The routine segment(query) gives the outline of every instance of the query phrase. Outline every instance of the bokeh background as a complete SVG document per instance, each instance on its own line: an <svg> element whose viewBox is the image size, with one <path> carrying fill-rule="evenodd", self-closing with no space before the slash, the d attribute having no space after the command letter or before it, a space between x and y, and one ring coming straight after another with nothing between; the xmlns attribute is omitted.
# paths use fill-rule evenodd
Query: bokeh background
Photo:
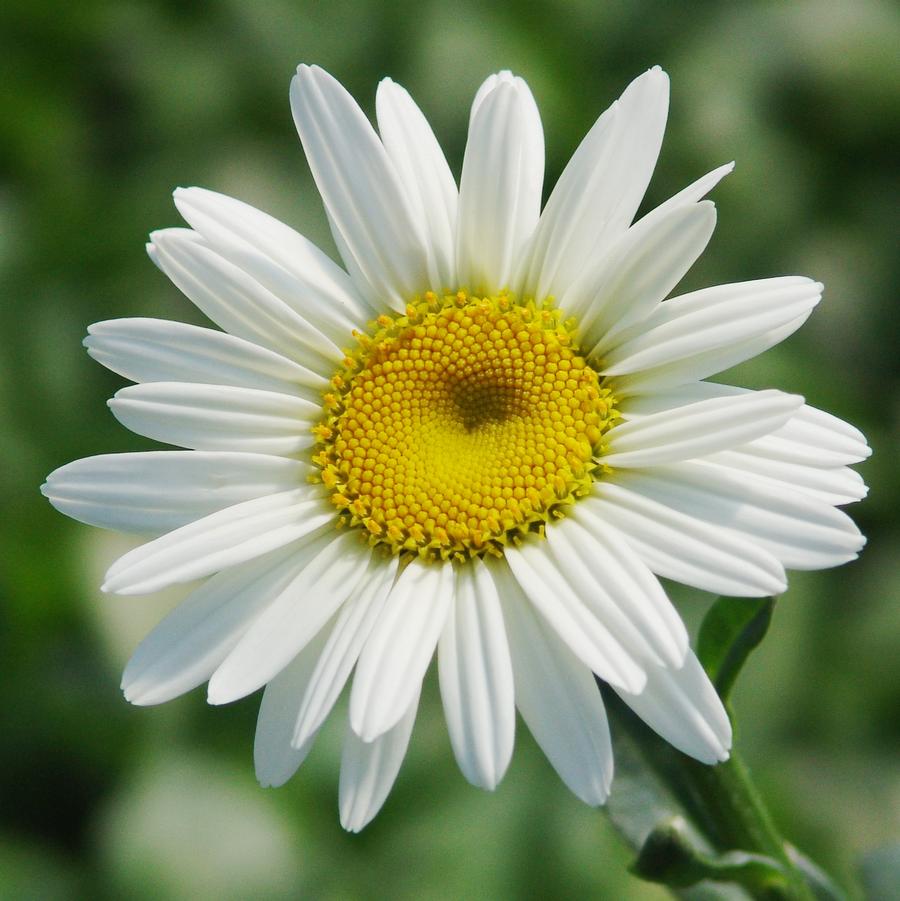
<svg viewBox="0 0 900 901"><path fill-rule="evenodd" d="M801 333L728 377L741 384L792 390L864 428L876 453L862 468L872 495L852 512L870 539L862 559L835 572L794 574L768 637L749 665L737 690L738 743L786 834L855 891L858 856L895 841L900 827L900 561L897 516L898 364L896 218L900 20L896 7L871 0L771 3L534 2L493 7L475 0L441 2L129 2L4 0L0 13L0 416L0 899L54 898L663 898L664 892L626 875L631 855L601 813L584 808L567 792L521 727L513 766L492 796L469 787L454 766L433 683L427 693L406 764L382 815L359 837L342 833L335 810L341 724L325 731L310 759L287 788L263 791L254 782L251 754L257 697L218 710L206 707L202 689L160 708L133 709L119 696L118 676L132 648L178 597L120 598L100 595L100 575L129 542L58 516L37 492L48 471L79 456L151 447L116 425L103 403L123 382L88 359L80 344L89 322L121 316L154 316L200 322L199 313L148 263L142 245L151 228L179 224L169 193L177 185L202 185L237 196L282 218L328 249L333 247L290 117L286 87L298 61L318 62L342 80L371 114L376 80L387 73L409 88L431 120L458 175L471 96L485 75L505 66L527 77L540 105L547 138L549 186L584 133L633 76L658 62L671 73L673 89L669 131L646 204L647 208L720 163L736 158L737 170L714 191L721 223L710 247L681 288L780 274L807 273L826 282L825 299ZM673 589L694 628L711 598Z"/></svg>

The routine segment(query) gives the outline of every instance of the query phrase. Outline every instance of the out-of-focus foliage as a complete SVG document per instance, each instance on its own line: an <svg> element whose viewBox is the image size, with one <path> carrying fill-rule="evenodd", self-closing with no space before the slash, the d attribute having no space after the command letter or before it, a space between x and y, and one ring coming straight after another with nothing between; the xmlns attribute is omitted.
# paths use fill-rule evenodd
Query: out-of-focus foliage
<svg viewBox="0 0 900 901"><path fill-rule="evenodd" d="M336 785L341 727L338 716L296 778L285 789L263 791L253 781L251 754L256 698L213 711L199 691L159 709L131 709L117 692L118 673L140 636L177 600L103 597L98 589L102 569L127 546L122 539L65 520L40 498L36 488L49 470L79 456L151 446L117 426L102 403L122 382L87 359L79 343L89 322L139 314L202 321L142 254L146 231L179 222L168 193L174 186L197 184L242 197L330 248L324 216L291 124L286 85L298 61L318 62L341 79L371 113L376 80L387 73L410 89L431 120L458 174L471 96L487 73L507 66L526 77L537 96L548 138L548 184L552 184L582 135L631 78L657 62L672 74L670 129L647 204L656 203L712 167L736 157L737 169L714 193L721 214L719 232L683 287L780 274L807 273L826 282L825 300L799 335L733 374L735 382L793 390L864 428L877 453L863 468L872 496L853 512L871 541L861 560L836 572L794 575L766 639L745 668L734 695L739 742L786 835L848 883L858 853L888 843L898 829L900 705L897 425L898 411L896 207L900 22L895 6L873 0L726 4L543 2L505 4L332 0L328 3L6 0L0 7L0 482L4 514L0 522L0 898L374 898L663 897L662 892L625 874L629 855L605 819L568 795L521 727L512 769L494 796L470 788L455 769L432 685L397 786L379 819L359 837L344 834L337 823ZM688 620L696 625L710 598L672 590Z"/></svg>

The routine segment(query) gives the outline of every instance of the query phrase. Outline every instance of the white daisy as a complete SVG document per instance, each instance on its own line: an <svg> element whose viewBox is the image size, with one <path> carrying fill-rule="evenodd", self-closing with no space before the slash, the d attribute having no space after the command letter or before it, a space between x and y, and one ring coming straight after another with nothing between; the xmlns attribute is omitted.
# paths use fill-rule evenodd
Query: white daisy
<svg viewBox="0 0 900 901"><path fill-rule="evenodd" d="M587 804L603 804L614 772L609 733L594 674L609 684L652 728L683 752L711 764L729 757L730 722L656 576L726 595L766 596L786 589L785 570L830 567L855 558L865 539L838 506L864 497L863 481L847 467L870 453L860 432L790 394L727 387L702 380L771 347L800 327L820 298L821 284L792 276L721 286L665 299L703 250L716 224L714 206L703 198L732 167L722 165L632 225L660 150L668 104L668 78L656 67L635 80L590 130L540 211L544 158L539 112L525 82L505 72L490 77L475 95L459 190L428 123L405 90L386 78L377 89L377 134L351 96L321 68L301 66L291 86L292 111L346 271L295 231L237 200L197 188L176 190L174 201L190 228L155 231L147 248L153 261L222 331L149 318L96 323L85 342L92 357L134 382L109 401L115 417L139 434L189 450L96 456L64 466L49 477L43 491L59 510L83 522L152 537L111 566L103 590L136 595L197 579L206 580L141 643L124 672L123 690L133 704L159 704L208 681L210 703L226 704L265 686L256 733L255 768L263 785L282 785L298 768L353 671L340 780L341 822L358 831L378 812L396 776L412 732L423 678L436 649L440 687L453 751L467 780L492 790L508 768L518 710L563 781Z"/></svg>

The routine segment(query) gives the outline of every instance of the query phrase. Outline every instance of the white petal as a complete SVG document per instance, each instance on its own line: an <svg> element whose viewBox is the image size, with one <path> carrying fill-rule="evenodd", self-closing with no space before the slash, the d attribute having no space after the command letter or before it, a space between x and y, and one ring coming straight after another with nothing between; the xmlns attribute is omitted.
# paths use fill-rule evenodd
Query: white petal
<svg viewBox="0 0 900 901"><path fill-rule="evenodd" d="M109 568L102 590L122 594L150 593L174 584L190 581L242 563L294 541L334 521L334 512L322 497L320 489L307 486L233 505L168 533L125 554Z"/></svg>
<svg viewBox="0 0 900 901"><path fill-rule="evenodd" d="M648 680L643 692L635 695L616 689L621 698L653 729L676 748L706 764L714 764L728 759L732 737L731 726L726 712L715 690L693 652L689 652L683 666L676 670L655 666L648 667Z"/></svg>
<svg viewBox="0 0 900 901"><path fill-rule="evenodd" d="M348 724L343 746L339 786L340 820L343 828L351 832L359 832L377 815L392 788L406 752L417 712L419 700L419 690L417 686L410 704L393 727L369 743L363 742Z"/></svg>
<svg viewBox="0 0 900 901"><path fill-rule="evenodd" d="M829 469L855 463L868 457L871 452L862 433L856 428L832 415L805 404L797 410L786 424L770 434L754 440L740 447L741 452L775 460ZM696 382L649 395L628 396L620 403L619 409L625 419L635 419L666 410L670 410L711 398L733 398L752 393L750 389L708 382Z"/></svg>
<svg viewBox="0 0 900 901"><path fill-rule="evenodd" d="M379 84L376 99L376 111L379 130L387 153L393 163L413 209L419 218L427 252L430 283L440 290L451 291L457 286L455 263L455 237L458 190L445 157L425 117L405 89L386 77Z"/></svg>
<svg viewBox="0 0 900 901"><path fill-rule="evenodd" d="M774 556L788 569L817 569L830 567L855 559L865 540L846 514L802 493L784 486L777 486L748 474L738 474L702 461L691 461L670 466L618 473L615 480L623 486L718 527L735 531L749 538Z"/></svg>
<svg viewBox="0 0 900 901"><path fill-rule="evenodd" d="M378 136L353 99L339 83L320 68L300 65L291 85L291 103L294 119L310 168L328 212L330 221L342 237L339 246L350 273L370 303L379 308L384 304L402 312L409 298L428 289L427 254L415 216L397 172Z"/></svg>
<svg viewBox="0 0 900 901"><path fill-rule="evenodd" d="M668 109L669 84L667 75L656 67L634 80L619 100L601 116L579 146L554 188L538 225L523 293L541 299L549 295L562 296L589 261L624 233L632 221L649 182L660 150Z"/></svg>
<svg viewBox="0 0 900 901"><path fill-rule="evenodd" d="M207 451L238 451L285 456L293 455L315 443L312 427L322 414L322 406L299 397L255 389L221 385L206 385L177 382L153 382L122 388L108 403L113 413L122 424L138 434L170 444Z"/></svg>
<svg viewBox="0 0 900 901"><path fill-rule="evenodd" d="M580 659L605 680L638 691L643 684L645 676L639 658L651 653L645 637L634 628L606 593L596 596L581 594L569 581L564 562L559 560L548 542L525 542L520 548L506 547L505 557L522 590L549 624Z"/></svg>
<svg viewBox="0 0 900 901"><path fill-rule="evenodd" d="M257 616L295 576L304 563L293 544L212 577L192 593L155 627L138 646L124 670L121 686L127 700L136 705L150 705L166 702L206 682Z"/></svg>
<svg viewBox="0 0 900 901"><path fill-rule="evenodd" d="M292 747L291 740L299 702L303 695L311 673L320 655L328 629L323 629L296 657L293 661L267 684L260 705L256 728L254 746L254 761L256 776L262 787L277 787L286 783L294 774L310 751L315 738L315 733L300 747Z"/></svg>
<svg viewBox="0 0 900 901"><path fill-rule="evenodd" d="M621 532L647 566L658 575L718 594L740 597L762 597L781 593L787 586L783 566L771 555L743 536L718 528L616 484L614 475L594 485L594 495L579 504L578 511L581 516L591 514Z"/></svg>
<svg viewBox="0 0 900 901"><path fill-rule="evenodd" d="M731 531L718 528L616 484L614 475L595 483L593 496L582 501L577 511L581 517L591 514L621 532L647 566L658 575L718 594L733 596L767 596L782 593L787 586L783 567L773 555L763 550L750 540Z"/></svg>
<svg viewBox="0 0 900 901"><path fill-rule="evenodd" d="M367 572L354 595L340 609L334 627L312 674L297 715L292 741L294 747L302 747L324 722L346 682L371 631L379 616L396 577L398 557L392 556L386 560L377 554L373 554Z"/></svg>
<svg viewBox="0 0 900 901"><path fill-rule="evenodd" d="M678 360L632 374L611 377L610 384L618 398L667 391L722 371L761 354L793 334L808 319L808 312L779 327L731 345L702 351ZM666 301L662 307L673 301Z"/></svg>
<svg viewBox="0 0 900 901"><path fill-rule="evenodd" d="M215 249L255 275L264 284L305 319L327 334L342 347L346 338L339 337L339 330L351 322L360 328L382 308L373 308L361 297L349 276L313 243L283 223L236 199L200 188L178 188L174 194L175 204L186 221Z"/></svg>
<svg viewBox="0 0 900 901"><path fill-rule="evenodd" d="M599 262L584 273L560 301L560 305L566 312L576 316L581 324L580 344L592 355L602 354L620 331L644 319L674 288L706 247L716 224L715 206L709 201L699 203L675 208L663 216L641 222L630 228Z"/></svg>
<svg viewBox="0 0 900 901"><path fill-rule="evenodd" d="M645 222L668 214L672 209L696 203L707 195L719 182L724 177L732 172L735 165L733 161L719 167L703 176L646 214L639 222Z"/></svg>
<svg viewBox="0 0 900 901"><path fill-rule="evenodd" d="M769 433L783 425L803 403L803 398L773 390L746 393L738 397L712 398L621 423L609 432L605 451L602 456L603 463L612 467L644 467L680 461L734 447Z"/></svg>
<svg viewBox="0 0 900 901"><path fill-rule="evenodd" d="M591 673L535 615L512 574L503 562L490 560L488 566L497 585L507 626L514 673L516 703L528 728L558 774L571 791L584 802L593 806L603 804L608 795L613 774L613 757L606 714L600 693Z"/></svg>
<svg viewBox="0 0 900 901"><path fill-rule="evenodd" d="M606 353L603 362L603 374L608 375L624 375L658 367L708 352L740 345L750 339L757 338L809 314L821 298L822 284L800 277L784 277L708 288L672 299L660 305L643 324L641 333Z"/></svg>
<svg viewBox="0 0 900 901"><path fill-rule="evenodd" d="M225 704L251 693L274 677L306 646L356 588L367 566L371 551L352 530L339 533L329 530L304 547L305 566L255 621L209 680L208 701L213 704Z"/></svg>
<svg viewBox="0 0 900 901"><path fill-rule="evenodd" d="M350 699L350 721L354 731L365 742L370 742L393 727L408 709L419 688L446 620L453 597L454 577L452 565L448 563L424 563L416 559L409 563L400 575L359 658Z"/></svg>
<svg viewBox="0 0 900 901"><path fill-rule="evenodd" d="M255 454L158 451L154 452L100 455L75 461L51 472L41 490L57 510L79 521L109 529L158 535L237 503L290 489L304 482L308 467L298 461Z"/></svg>
<svg viewBox="0 0 900 901"><path fill-rule="evenodd" d="M522 78L500 77L479 103L473 114L464 158L460 187L456 250L457 270L460 284L475 293L492 294L510 287L519 257L539 218L544 162L543 137L539 114L532 95Z"/></svg>
<svg viewBox="0 0 900 901"><path fill-rule="evenodd" d="M225 331L274 351L329 378L335 363L342 361L343 352L337 345L256 280L216 251L197 233L187 229L170 228L152 232L148 251L152 259L183 293L204 313Z"/></svg>
<svg viewBox="0 0 900 901"><path fill-rule="evenodd" d="M515 705L512 669L501 608L495 585L483 563L475 559L457 568L455 597L438 646L440 689L452 747L461 771L472 784L492 791L500 782L510 761L514 743Z"/></svg>
<svg viewBox="0 0 900 901"><path fill-rule="evenodd" d="M677 666L683 662L688 646L688 635L680 616L671 603L657 580L622 537L616 531L578 504L571 515L547 529L547 540L560 564L566 579L576 593L594 599L593 603L599 611L601 598L607 599L604 609L606 619L621 635L636 634L635 647L644 644L652 658Z"/></svg>
<svg viewBox="0 0 900 901"><path fill-rule="evenodd" d="M84 342L90 356L113 371L135 382L177 381L229 385L301 395L317 401L328 384L326 378L272 351L225 333L184 323L145 318L129 318L93 323Z"/></svg>
<svg viewBox="0 0 900 901"><path fill-rule="evenodd" d="M847 467L825 468L769 458L739 448L729 451L724 451L704 458L706 462L723 466L738 473L746 472L770 481L775 485L780 484L805 493L822 502L836 506L859 501L867 495L867 488L861 476Z"/></svg>

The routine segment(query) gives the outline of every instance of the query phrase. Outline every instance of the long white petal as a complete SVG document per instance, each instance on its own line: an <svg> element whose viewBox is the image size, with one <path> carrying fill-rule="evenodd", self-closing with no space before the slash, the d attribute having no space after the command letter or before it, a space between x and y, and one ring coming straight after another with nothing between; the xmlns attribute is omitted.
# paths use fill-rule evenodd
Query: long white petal
<svg viewBox="0 0 900 901"><path fill-rule="evenodd" d="M408 709L419 688L446 620L453 596L454 570L449 563L425 563L414 559L399 576L359 658L350 699L350 721L354 731L365 742L372 741L392 728Z"/></svg>
<svg viewBox="0 0 900 901"><path fill-rule="evenodd" d="M605 353L602 372L606 375L622 375L654 368L718 349L740 344L748 339L765 334L809 313L821 298L822 285L804 277L784 277L708 288L672 299L660 305L643 324L639 334Z"/></svg>
<svg viewBox="0 0 900 901"><path fill-rule="evenodd" d="M867 488L861 476L846 466L827 468L783 461L753 453L741 448L720 452L703 459L707 462L722 466L739 473L745 472L808 494L812 497L829 504L837 506L859 501L867 495Z"/></svg>
<svg viewBox="0 0 900 901"><path fill-rule="evenodd" d="M543 132L534 100L524 81L508 75L500 76L473 113L464 159L460 185L456 251L457 269L460 285L474 292L492 294L511 286L518 259L539 218L543 174Z"/></svg>
<svg viewBox="0 0 900 901"><path fill-rule="evenodd" d="M300 395L318 401L328 382L326 378L277 353L233 335L184 323L146 318L129 318L101 322L91 325L84 343L91 357L113 371L134 382L188 382L229 385Z"/></svg>
<svg viewBox="0 0 900 901"><path fill-rule="evenodd" d="M830 414L805 404L798 409L786 424L770 434L754 440L740 447L742 452L780 461L830 469L858 462L868 457L871 453L864 436L858 429ZM733 398L751 393L751 389L709 382L696 382L647 395L628 396L620 402L619 409L624 419L635 419L666 410L671 410L711 398Z"/></svg>
<svg viewBox="0 0 900 901"><path fill-rule="evenodd" d="M295 123L312 173L332 223L342 237L339 245L351 275L371 305L378 307L385 303L401 312L410 298L428 289L427 254L416 219L397 171L374 130L354 100L338 82L320 68L301 65L291 84L291 105Z"/></svg>
<svg viewBox="0 0 900 901"><path fill-rule="evenodd" d="M52 472L40 489L57 510L79 521L109 529L152 535L159 535L237 503L291 489L304 482L308 467L299 461L257 454L172 451L98 455L75 461Z"/></svg>
<svg viewBox="0 0 900 901"><path fill-rule="evenodd" d="M580 502L577 513L581 516L592 515L619 531L648 567L658 575L717 594L732 596L768 596L782 593L787 585L783 567L773 555L760 548L751 540L732 531L715 527L645 496L639 495L616 483L614 474L595 484L593 496Z"/></svg>
<svg viewBox="0 0 900 901"><path fill-rule="evenodd" d="M542 215L536 232L523 293L541 299L549 295L562 296L590 260L619 237L630 225L649 183L660 149L668 111L669 84L667 75L656 67L634 80L619 99L598 120L577 149L553 190Z"/></svg>
<svg viewBox="0 0 900 901"><path fill-rule="evenodd" d="M440 689L452 747L461 771L472 784L491 791L499 784L510 761L514 743L515 711L513 676L503 617L495 584L481 561L476 559L457 569L455 598L439 642L438 651Z"/></svg>
<svg viewBox="0 0 900 901"><path fill-rule="evenodd" d="M451 292L457 285L455 262L455 237L458 194L456 184L445 157L426 119L406 90L386 77L379 84L376 97L376 111L379 130L387 153L393 163L412 206L420 220L427 251L430 283L437 288Z"/></svg>
<svg viewBox="0 0 900 901"><path fill-rule="evenodd" d="M610 431L602 458L605 464L615 468L652 466L681 461L735 447L778 429L803 405L803 398L774 390L764 390L730 398L712 398L619 424Z"/></svg>
<svg viewBox="0 0 900 901"><path fill-rule="evenodd" d="M342 360L344 355L340 347L254 278L215 250L197 233L187 229L170 228L152 232L148 251L152 259L184 294L204 313L225 331L279 353L313 371L330 377L335 364Z"/></svg>
<svg viewBox="0 0 900 901"><path fill-rule="evenodd" d="M705 197L724 177L732 172L735 165L733 161L715 169L695 181L646 214L639 222L646 222L667 215L672 209L696 203Z"/></svg>
<svg viewBox="0 0 900 901"><path fill-rule="evenodd" d="M285 667L313 638L355 589L367 566L371 552L351 530L340 533L329 531L314 540L305 549L306 565L254 622L210 679L208 697L211 704L225 704L251 693L266 683Z"/></svg>
<svg viewBox="0 0 900 901"><path fill-rule="evenodd" d="M121 686L127 700L136 705L151 705L166 702L206 682L257 616L296 575L303 565L303 556L293 544L212 577L194 591L153 629L138 646L124 670Z"/></svg>
<svg viewBox="0 0 900 901"><path fill-rule="evenodd" d="M162 442L205 451L232 451L289 456L311 446L316 441L311 429L322 414L322 406L299 397L255 389L221 385L206 385L177 382L153 382L122 388L108 403L113 413L122 424L136 433Z"/></svg>
<svg viewBox="0 0 900 901"><path fill-rule="evenodd" d="M675 208L665 215L633 225L598 263L583 274L560 301L561 308L579 318L581 335L579 342L593 356L601 355L622 330L644 319L674 288L706 247L716 224L715 206L709 201Z"/></svg>
<svg viewBox="0 0 900 901"><path fill-rule="evenodd" d="M683 666L677 670L649 665L647 685L641 693L636 695L615 689L622 699L653 729L676 748L706 764L714 764L728 759L732 737L731 726L726 712L714 688L693 652L689 652Z"/></svg>
<svg viewBox="0 0 900 901"><path fill-rule="evenodd" d="M749 538L774 556L787 568L800 569L828 568L855 559L865 540L848 516L831 506L785 486L777 486L746 473L739 474L703 461L693 461L662 467L618 473L615 479L625 487L720 528L733 530Z"/></svg>
<svg viewBox="0 0 900 901"><path fill-rule="evenodd" d="M673 362L664 363L635 373L611 377L609 383L616 396L620 398L672 390L722 371L761 354L793 334L808 318L811 311L807 312L783 325L765 332L728 345L698 352ZM662 306L672 302L667 300Z"/></svg>
<svg viewBox="0 0 900 901"><path fill-rule="evenodd" d="M372 629L376 623L396 577L398 557L392 556L386 560L377 554L373 554L367 572L354 594L339 611L334 627L311 675L297 715L292 741L294 747L302 747L324 722L346 682Z"/></svg>
<svg viewBox="0 0 900 901"><path fill-rule="evenodd" d="M332 522L334 513L322 496L320 489L307 486L233 505L168 533L125 554L109 568L102 590L122 594L150 593L174 584L190 581L245 562L296 540Z"/></svg>
<svg viewBox="0 0 900 901"><path fill-rule="evenodd" d="M518 548L507 547L505 557L522 590L544 618L576 655L595 672L608 682L639 691L645 678L640 659L653 653L645 637L629 620L606 593L595 596L578 591L570 582L564 567L568 561L560 561L547 542L527 542Z"/></svg>
<svg viewBox="0 0 900 901"><path fill-rule="evenodd" d="M351 832L358 832L368 824L380 810L395 781L407 749L415 720L419 701L419 691L418 686L409 705L396 724L371 742L363 742L349 724L347 728L343 746L339 784L339 798L340 820L343 828Z"/></svg>
<svg viewBox="0 0 900 901"><path fill-rule="evenodd" d="M601 596L608 599L604 611L607 621L623 636L630 633L639 635L635 645L646 644L652 657L672 665L681 665L688 648L687 631L680 616L664 592L661 585L627 543L609 526L578 504L572 515L547 529L547 539L567 581L578 594L595 598L594 604L599 611Z"/></svg>
<svg viewBox="0 0 900 901"><path fill-rule="evenodd" d="M260 705L256 727L253 753L256 776L262 787L277 787L286 783L294 774L310 751L315 740L315 732L301 747L293 747L291 741L299 700L303 695L311 673L320 655L328 629L323 629L286 667L267 684Z"/></svg>
<svg viewBox="0 0 900 901"><path fill-rule="evenodd" d="M608 796L613 774L613 757L607 720L601 696L590 670L575 657L553 632L538 619L505 563L491 560L488 565L497 586L507 627L515 681L516 704L526 724L557 773L571 791L584 802L593 806L603 804Z"/></svg>
<svg viewBox="0 0 900 901"><path fill-rule="evenodd" d="M342 346L340 331L349 322L361 327L383 308L370 306L361 296L349 276L313 243L286 225L255 208L228 196L200 188L178 188L174 194L175 204L186 221L213 247L250 272L299 314Z"/></svg>

